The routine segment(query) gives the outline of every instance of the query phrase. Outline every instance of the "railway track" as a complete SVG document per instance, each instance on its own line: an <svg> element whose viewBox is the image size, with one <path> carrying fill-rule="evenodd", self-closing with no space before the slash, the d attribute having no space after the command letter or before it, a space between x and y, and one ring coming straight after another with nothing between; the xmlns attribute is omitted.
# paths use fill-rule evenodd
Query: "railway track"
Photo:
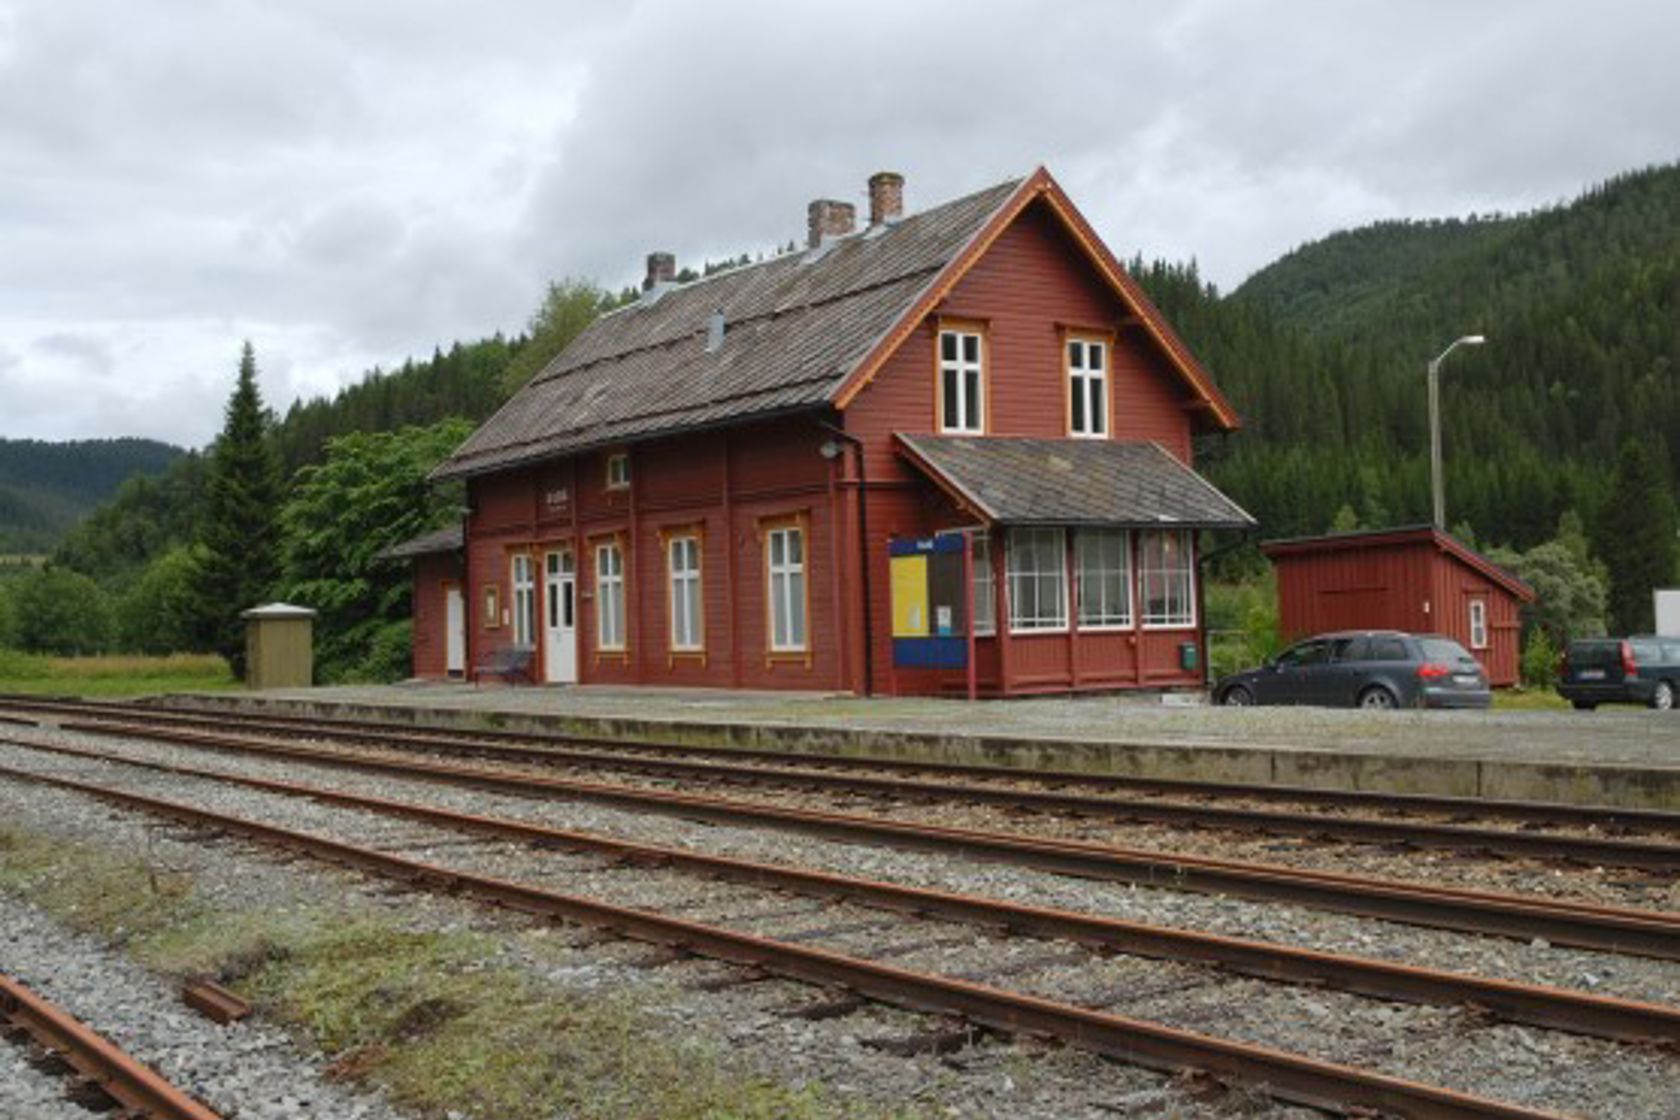
<svg viewBox="0 0 1680 1120"><path fill-rule="evenodd" d="M1438 849L1671 873L1680 870L1680 842L1479 827L1423 820L1292 812L1021 787L1022 781L1097 784L1113 790L1113 779L1008 772L1012 785L997 784L1000 768L946 768L969 774L981 769L990 782L940 782L836 770L832 759L829 769L786 768L786 755L749 764L654 756L600 743L588 750L486 743L473 738L339 726L328 721L194 715L127 707L115 712L102 705L63 702L34 709L60 715L92 714L155 727L222 727L230 723L254 732L368 743L400 750L633 774L686 783L700 782L883 797L906 802L976 805L1113 821ZM1680 834L1680 814L1566 807L1538 803L1494 802L1493 815L1535 826L1563 814L1573 826L1619 830L1636 826ZM1474 800L1364 794L1326 797L1320 792L1322 806L1392 812L1475 812L1483 804ZM1232 796L1251 797L1259 787L1220 786ZM1293 797L1308 798L1307 791L1290 791Z"/></svg>
<svg viewBox="0 0 1680 1120"><path fill-rule="evenodd" d="M13 977L0 972L0 1022L6 1035L28 1040L51 1064L62 1067L73 1082L68 1095L94 1113L110 1114L115 1108L134 1120L220 1120L218 1114L169 1083L157 1073Z"/></svg>
<svg viewBox="0 0 1680 1120"><path fill-rule="evenodd" d="M288 760L527 797L578 801L715 823L766 827L891 848L948 853L1078 876L1265 901L1278 901L1418 925L1668 959L1680 959L1680 915L1657 911L1595 906L1516 895L1428 886L1257 863L1167 854L1082 842L885 820L873 817L763 805L720 798L601 783L588 783L521 773L291 745L266 739L159 727L65 721L60 729L101 737L138 738L215 751Z"/></svg>
<svg viewBox="0 0 1680 1120"><path fill-rule="evenodd" d="M349 821L304 831L208 807L208 794L187 801L160 798L103 780L6 767L6 777L86 794L134 810L280 847L409 884L531 913L594 926L613 934L747 967L749 977L766 974L822 985L913 1011L946 1015L1004 1032L1044 1035L1127 1062L1165 1070L1195 1070L1258 1087L1280 1099L1341 1112L1369 1110L1409 1117L1539 1117L1547 1113L1381 1072L1171 1026L1086 1005L1074 998L1103 975L1099 957L1069 970L1075 992L1047 980L1040 990L1021 979L1044 953L1042 944L986 954L991 974L979 977L891 963L894 958L927 956L941 942L933 923L954 919L985 924L1083 922L1083 928L1046 925L1033 934L1102 942L1101 920L1024 908L980 911L983 900L922 892L900 893L892 903L876 898L852 913L862 881L783 870L779 873L743 864L697 863L682 870L728 880L746 893L720 898L716 888L705 889L680 906L609 901L621 852L593 846L601 839L484 818L446 820L433 809L387 803L377 806L335 790L304 791L289 783L240 782L271 796L319 798L348 811L400 814L417 833ZM546 877L591 886L587 894L551 888L534 862L518 863L517 878L507 878L505 853L486 867L470 852L432 837L433 825L472 830L491 840L518 840L527 860L556 861L555 848L579 848L614 860L607 868L554 868ZM1530 997L1597 1013L1635 1016L1614 1029L1645 1038L1672 1038L1677 1013L1673 1009L1621 1004L1575 993L1536 993ZM679 916L684 907L756 911L756 922L794 926L765 933L744 919ZM786 918L789 890L848 900ZM398 853L418 846L448 851L448 862L420 861ZM671 867L683 854L644 848L640 859ZM378 845L348 841L334 832L363 838L371 832L381 837ZM881 907L923 914L914 918L882 917ZM173 786L189 775L172 768ZM1456 982L1442 973L1432 983Z"/></svg>

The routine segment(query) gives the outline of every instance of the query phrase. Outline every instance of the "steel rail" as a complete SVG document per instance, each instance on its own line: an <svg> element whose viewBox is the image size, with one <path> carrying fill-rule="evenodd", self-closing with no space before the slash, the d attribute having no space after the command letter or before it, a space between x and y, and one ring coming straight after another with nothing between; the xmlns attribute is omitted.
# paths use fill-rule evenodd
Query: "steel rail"
<svg viewBox="0 0 1680 1120"><path fill-rule="evenodd" d="M1077 876L1303 905L1420 925L1680 961L1680 914L1614 908L1378 880L1271 865L1119 848L1071 840L1040 840L1020 835L897 822L854 815L775 807L701 796L414 761L403 761L172 729L66 722L62 729L100 736L151 739L214 750L263 755L531 797L556 797L717 823L777 828L874 845L987 859Z"/></svg>
<svg viewBox="0 0 1680 1120"><path fill-rule="evenodd" d="M98 1089L137 1120L219 1120L219 1114L192 1098L64 1010L9 975L0 972L0 1017L28 1034L45 1051L63 1060L85 1081Z"/></svg>
<svg viewBox="0 0 1680 1120"><path fill-rule="evenodd" d="M1459 796L1330 789L1289 785L1210 781L926 761L863 755L827 755L743 747L723 747L499 729L467 729L334 717L196 709L99 701L55 700L0 696L0 706L78 714L117 712L134 721L193 722L220 728L231 722L250 727L268 726L290 733L313 728L328 738L371 742L408 749L424 746L501 761L543 762L553 757L552 746L580 747L596 756L607 751L640 754L668 754L831 770L877 770L1133 792L1306 804L1377 811L1400 811L1586 827L1680 831L1680 811Z"/></svg>
<svg viewBox="0 0 1680 1120"><path fill-rule="evenodd" d="M593 833L502 817L466 813L295 782L272 780L59 745L35 744L0 735L0 741L47 754L126 766L148 771L207 780L405 819L461 832L603 855L637 865L675 868L731 882L865 904L883 909L1074 942L1135 955L1222 968L1266 980L1327 986L1367 997L1440 1005L1470 1004L1513 1022L1621 1041L1680 1045L1680 1008L1600 996L1568 989L1520 983L1063 910L699 852L683 848L629 842Z"/></svg>
<svg viewBox="0 0 1680 1120"><path fill-rule="evenodd" d="M459 895L527 913L569 920L688 953L749 966L795 980L842 987L883 1003L920 1012L960 1015L977 1024L1011 1033L1040 1034L1131 1064L1167 1071L1198 1070L1254 1086L1279 1099L1337 1112L1375 1109L1418 1120L1561 1120L1553 1114L1257 1045L1227 1040L940 975L920 973L819 948L764 937L408 859L306 833L92 783L0 766L3 776L83 793L191 825L212 828L437 892Z"/></svg>

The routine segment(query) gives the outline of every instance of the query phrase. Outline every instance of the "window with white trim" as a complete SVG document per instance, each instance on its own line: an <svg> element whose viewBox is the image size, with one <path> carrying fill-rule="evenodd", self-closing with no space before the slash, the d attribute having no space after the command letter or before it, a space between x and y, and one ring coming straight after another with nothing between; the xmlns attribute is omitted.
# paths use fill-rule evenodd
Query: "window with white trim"
<svg viewBox="0 0 1680 1120"><path fill-rule="evenodd" d="M1486 601L1479 599L1471 599L1468 604L1469 614L1469 632L1471 648L1479 650L1488 648L1489 642Z"/></svg>
<svg viewBox="0 0 1680 1120"><path fill-rule="evenodd" d="M512 573L511 583L513 594L513 644L518 647L530 647L534 645L534 636L536 625L536 591L535 574L532 558L529 554L519 553L511 557Z"/></svg>
<svg viewBox="0 0 1680 1120"><path fill-rule="evenodd" d="M1143 625L1147 627L1189 627L1195 625L1194 568L1192 539L1189 530L1145 531L1139 537L1139 567Z"/></svg>
<svg viewBox="0 0 1680 1120"><path fill-rule="evenodd" d="M1128 628L1132 625L1132 588L1130 554L1130 534L1122 529L1079 529L1075 535L1076 584L1078 597L1077 618L1081 629Z"/></svg>
<svg viewBox="0 0 1680 1120"><path fill-rule="evenodd" d="M701 621L701 563L700 540L696 535L671 536L667 544L668 569L670 586L670 648L674 651L697 651L703 647L703 633Z"/></svg>
<svg viewBox="0 0 1680 1120"><path fill-rule="evenodd" d="M1067 342L1067 361L1070 397L1069 427L1071 435L1097 439L1106 436L1108 412L1106 342L1074 338Z"/></svg>
<svg viewBox="0 0 1680 1120"><path fill-rule="evenodd" d="M1010 530L1007 541L1006 558L1011 632L1061 630L1067 627L1067 606L1065 534L1060 528L1019 528Z"/></svg>
<svg viewBox="0 0 1680 1120"><path fill-rule="evenodd" d="M984 392L982 337L976 332L957 330L942 330L939 337L940 357L940 432L951 434L981 434L984 430L983 404Z"/></svg>
<svg viewBox="0 0 1680 1120"><path fill-rule="evenodd" d="M802 526L786 526L768 530L766 541L766 554L768 582L768 619L770 630L770 648L772 652L805 652L808 648L807 641L804 544Z"/></svg>
<svg viewBox="0 0 1680 1120"><path fill-rule="evenodd" d="M990 536L977 533L972 539L973 628L973 633L978 636L989 636L996 634L996 583L992 557Z"/></svg>
<svg viewBox="0 0 1680 1120"><path fill-rule="evenodd" d="M625 594L623 550L617 541L597 544L595 551L596 570L597 650L623 650L625 646Z"/></svg>
<svg viewBox="0 0 1680 1120"><path fill-rule="evenodd" d="M607 489L621 489L628 488L630 484L630 463L628 453L615 453L607 457L605 472L606 480L605 484Z"/></svg>

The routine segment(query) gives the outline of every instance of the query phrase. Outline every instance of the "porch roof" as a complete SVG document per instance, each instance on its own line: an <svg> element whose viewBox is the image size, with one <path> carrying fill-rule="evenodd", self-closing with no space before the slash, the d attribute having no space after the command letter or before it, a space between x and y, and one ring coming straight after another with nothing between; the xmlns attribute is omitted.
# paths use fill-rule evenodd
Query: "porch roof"
<svg viewBox="0 0 1680 1120"><path fill-rule="evenodd" d="M1155 442L989 437L944 437L895 433L905 455L960 504L988 523L1008 525L1096 525L1129 528L1243 529L1254 526L1253 517Z"/></svg>
<svg viewBox="0 0 1680 1120"><path fill-rule="evenodd" d="M391 561L417 558L423 556L460 551L464 543L464 533L462 525L458 523L425 533L382 550L377 554L377 559Z"/></svg>

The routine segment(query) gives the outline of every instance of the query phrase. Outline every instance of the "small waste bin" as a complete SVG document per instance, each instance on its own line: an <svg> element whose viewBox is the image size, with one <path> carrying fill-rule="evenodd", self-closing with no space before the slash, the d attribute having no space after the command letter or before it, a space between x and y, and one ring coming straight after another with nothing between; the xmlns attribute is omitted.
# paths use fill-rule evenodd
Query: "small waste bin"
<svg viewBox="0 0 1680 1120"><path fill-rule="evenodd" d="M313 666L312 633L316 611L300 606L276 602L243 611L241 616L247 623L246 646L246 686L255 689L312 686Z"/></svg>
<svg viewBox="0 0 1680 1120"><path fill-rule="evenodd" d="M1193 641L1180 642L1178 649L1180 666L1184 671L1196 671L1199 667L1199 648L1197 643Z"/></svg>

